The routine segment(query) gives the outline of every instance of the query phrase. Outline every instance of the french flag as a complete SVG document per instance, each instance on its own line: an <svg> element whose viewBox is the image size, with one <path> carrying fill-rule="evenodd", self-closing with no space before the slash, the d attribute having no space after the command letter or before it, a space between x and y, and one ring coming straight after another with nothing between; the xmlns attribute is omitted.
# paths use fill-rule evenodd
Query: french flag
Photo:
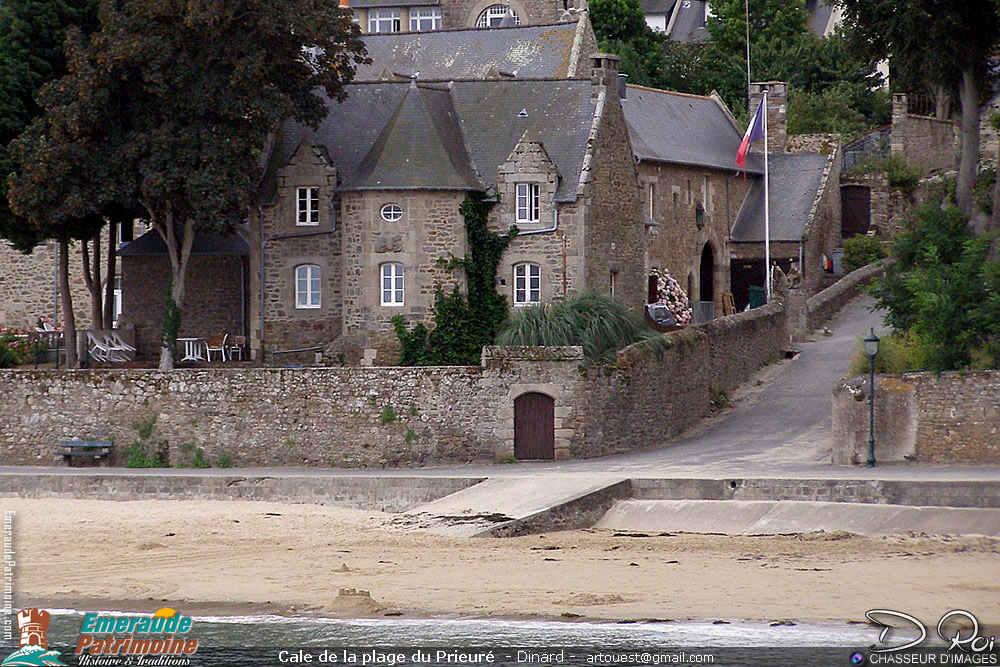
<svg viewBox="0 0 1000 667"><path fill-rule="evenodd" d="M763 101L758 107L748 126L743 138L736 156L736 165L741 168L745 168L746 157L750 143L760 140L764 138L763 119L762 111L764 107Z"/></svg>

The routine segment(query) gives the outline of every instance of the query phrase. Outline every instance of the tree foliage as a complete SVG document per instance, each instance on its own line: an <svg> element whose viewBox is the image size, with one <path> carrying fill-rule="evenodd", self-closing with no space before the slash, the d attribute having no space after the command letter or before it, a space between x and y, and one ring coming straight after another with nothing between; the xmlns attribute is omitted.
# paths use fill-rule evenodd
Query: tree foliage
<svg viewBox="0 0 1000 667"><path fill-rule="evenodd" d="M962 111L962 144L956 195L959 208L969 215L973 208L972 191L979 151L979 106L989 88L987 78L989 57L1000 36L997 0L967 0L961 3L950 0L840 0L846 22L852 27L851 44L854 49L875 58L889 58L896 86L903 86L912 91L930 83L958 95Z"/></svg>
<svg viewBox="0 0 1000 667"><path fill-rule="evenodd" d="M651 86L662 86L666 62L663 48L664 40L646 24L639 0L594 0L590 3L591 21L600 49L620 56L619 69L629 76L629 83Z"/></svg>
<svg viewBox="0 0 1000 667"><path fill-rule="evenodd" d="M364 61L364 48L350 13L325 0L247 0L237 3L220 0L102 0L99 31L77 44L69 63L69 74L44 92L46 116L29 129L24 142L27 170L15 179L15 187L23 187L23 198L53 199L59 188L79 193L54 212L39 212L38 216L77 215L87 210L99 211L110 202L138 202L166 244L171 264L171 299L183 310L186 271L195 232L227 232L246 218L259 174L257 167L267 135L288 118L314 126L326 115L327 98L340 99L357 63ZM60 169L58 187L31 169ZM173 366L173 346L161 347L161 369ZM46 165L45 154L60 152L59 165Z"/></svg>
<svg viewBox="0 0 1000 667"><path fill-rule="evenodd" d="M957 207L928 205L920 209L893 245L891 255L894 261L887 269L884 277L874 284L872 291L878 306L887 310L886 322L899 333L912 332L921 343L923 364L933 370L965 369L975 362L980 366L996 368L1000 362L1000 262L989 261L987 256L992 239L988 235L972 236L967 225L968 219Z"/></svg>
<svg viewBox="0 0 1000 667"><path fill-rule="evenodd" d="M85 34L91 32L97 25L97 0L6 0L0 4L0 234L20 250L27 252L46 236L44 232L11 211L7 201L7 175L18 169L18 163L8 150L8 144L43 112L36 96L43 85L66 73L64 46L67 31L72 25Z"/></svg>

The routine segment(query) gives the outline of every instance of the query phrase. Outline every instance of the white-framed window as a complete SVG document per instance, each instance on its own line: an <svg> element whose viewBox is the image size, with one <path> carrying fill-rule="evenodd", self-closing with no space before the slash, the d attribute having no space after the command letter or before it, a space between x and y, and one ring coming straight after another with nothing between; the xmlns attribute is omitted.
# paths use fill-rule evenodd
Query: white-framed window
<svg viewBox="0 0 1000 667"><path fill-rule="evenodd" d="M308 264L295 267L295 308L300 309L315 309L321 307L321 295L320 266Z"/></svg>
<svg viewBox="0 0 1000 667"><path fill-rule="evenodd" d="M615 297L616 295L617 272L612 270L609 274L609 293L611 297Z"/></svg>
<svg viewBox="0 0 1000 667"><path fill-rule="evenodd" d="M296 226L315 226L319 224L319 187L297 187Z"/></svg>
<svg viewBox="0 0 1000 667"><path fill-rule="evenodd" d="M535 223L539 222L539 185L531 183L518 183L516 186L516 223Z"/></svg>
<svg viewBox="0 0 1000 667"><path fill-rule="evenodd" d="M410 20L410 31L424 31L437 30L441 28L441 11L439 7L412 7L409 12Z"/></svg>
<svg viewBox="0 0 1000 667"><path fill-rule="evenodd" d="M496 4L488 7L479 15L476 24L476 28L481 28L498 27L510 9L515 25L519 25L520 21L516 12L506 4Z"/></svg>
<svg viewBox="0 0 1000 667"><path fill-rule="evenodd" d="M380 214L383 220L390 222L394 222L400 220L403 214L402 208L397 204L386 204L380 208Z"/></svg>
<svg viewBox="0 0 1000 667"><path fill-rule="evenodd" d="M386 263L381 265L380 269L381 281L381 306L402 306L404 303L404 268L402 263Z"/></svg>
<svg viewBox="0 0 1000 667"><path fill-rule="evenodd" d="M368 20L368 33L375 33L399 32L401 30L400 21L400 9L370 9Z"/></svg>
<svg viewBox="0 0 1000 667"><path fill-rule="evenodd" d="M655 184L651 182L648 186L648 214L651 219L655 219L654 213L655 211Z"/></svg>
<svg viewBox="0 0 1000 667"><path fill-rule="evenodd" d="M514 265L514 281L513 302L515 306L537 304L540 300L540 265L532 263L520 263Z"/></svg>

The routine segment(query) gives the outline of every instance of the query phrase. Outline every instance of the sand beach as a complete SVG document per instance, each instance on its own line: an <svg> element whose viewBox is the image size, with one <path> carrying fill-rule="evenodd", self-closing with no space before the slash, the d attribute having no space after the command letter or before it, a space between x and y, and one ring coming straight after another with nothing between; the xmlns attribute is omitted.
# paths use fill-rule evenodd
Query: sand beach
<svg viewBox="0 0 1000 667"><path fill-rule="evenodd" d="M932 625L946 610L968 609L990 628L1000 627L1000 539L915 535L869 538L840 534L737 537L716 535L619 533L597 530L578 530L504 539L442 537L392 526L392 515L330 506L260 502L147 500L123 502L76 499L3 499L4 510L14 510L15 605L151 611L168 604L191 613L271 613L352 617L399 615L406 617L501 617L603 620L647 619L672 620L699 619L861 623L866 610L878 607L903 610ZM370 596L341 594L342 589L368 590Z"/></svg>

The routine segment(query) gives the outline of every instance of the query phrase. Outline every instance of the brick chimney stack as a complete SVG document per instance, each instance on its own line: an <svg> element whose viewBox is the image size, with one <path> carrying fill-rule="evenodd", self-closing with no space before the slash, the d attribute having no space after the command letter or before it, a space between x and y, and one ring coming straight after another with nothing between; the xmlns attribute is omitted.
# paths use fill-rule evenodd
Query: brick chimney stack
<svg viewBox="0 0 1000 667"><path fill-rule="evenodd" d="M767 113L768 141L768 150L772 153L780 153L785 152L787 141L787 96L786 83L777 81L751 83L748 107L751 118L761 103L764 91L767 91L768 103ZM763 146L758 146L758 150L763 150Z"/></svg>

